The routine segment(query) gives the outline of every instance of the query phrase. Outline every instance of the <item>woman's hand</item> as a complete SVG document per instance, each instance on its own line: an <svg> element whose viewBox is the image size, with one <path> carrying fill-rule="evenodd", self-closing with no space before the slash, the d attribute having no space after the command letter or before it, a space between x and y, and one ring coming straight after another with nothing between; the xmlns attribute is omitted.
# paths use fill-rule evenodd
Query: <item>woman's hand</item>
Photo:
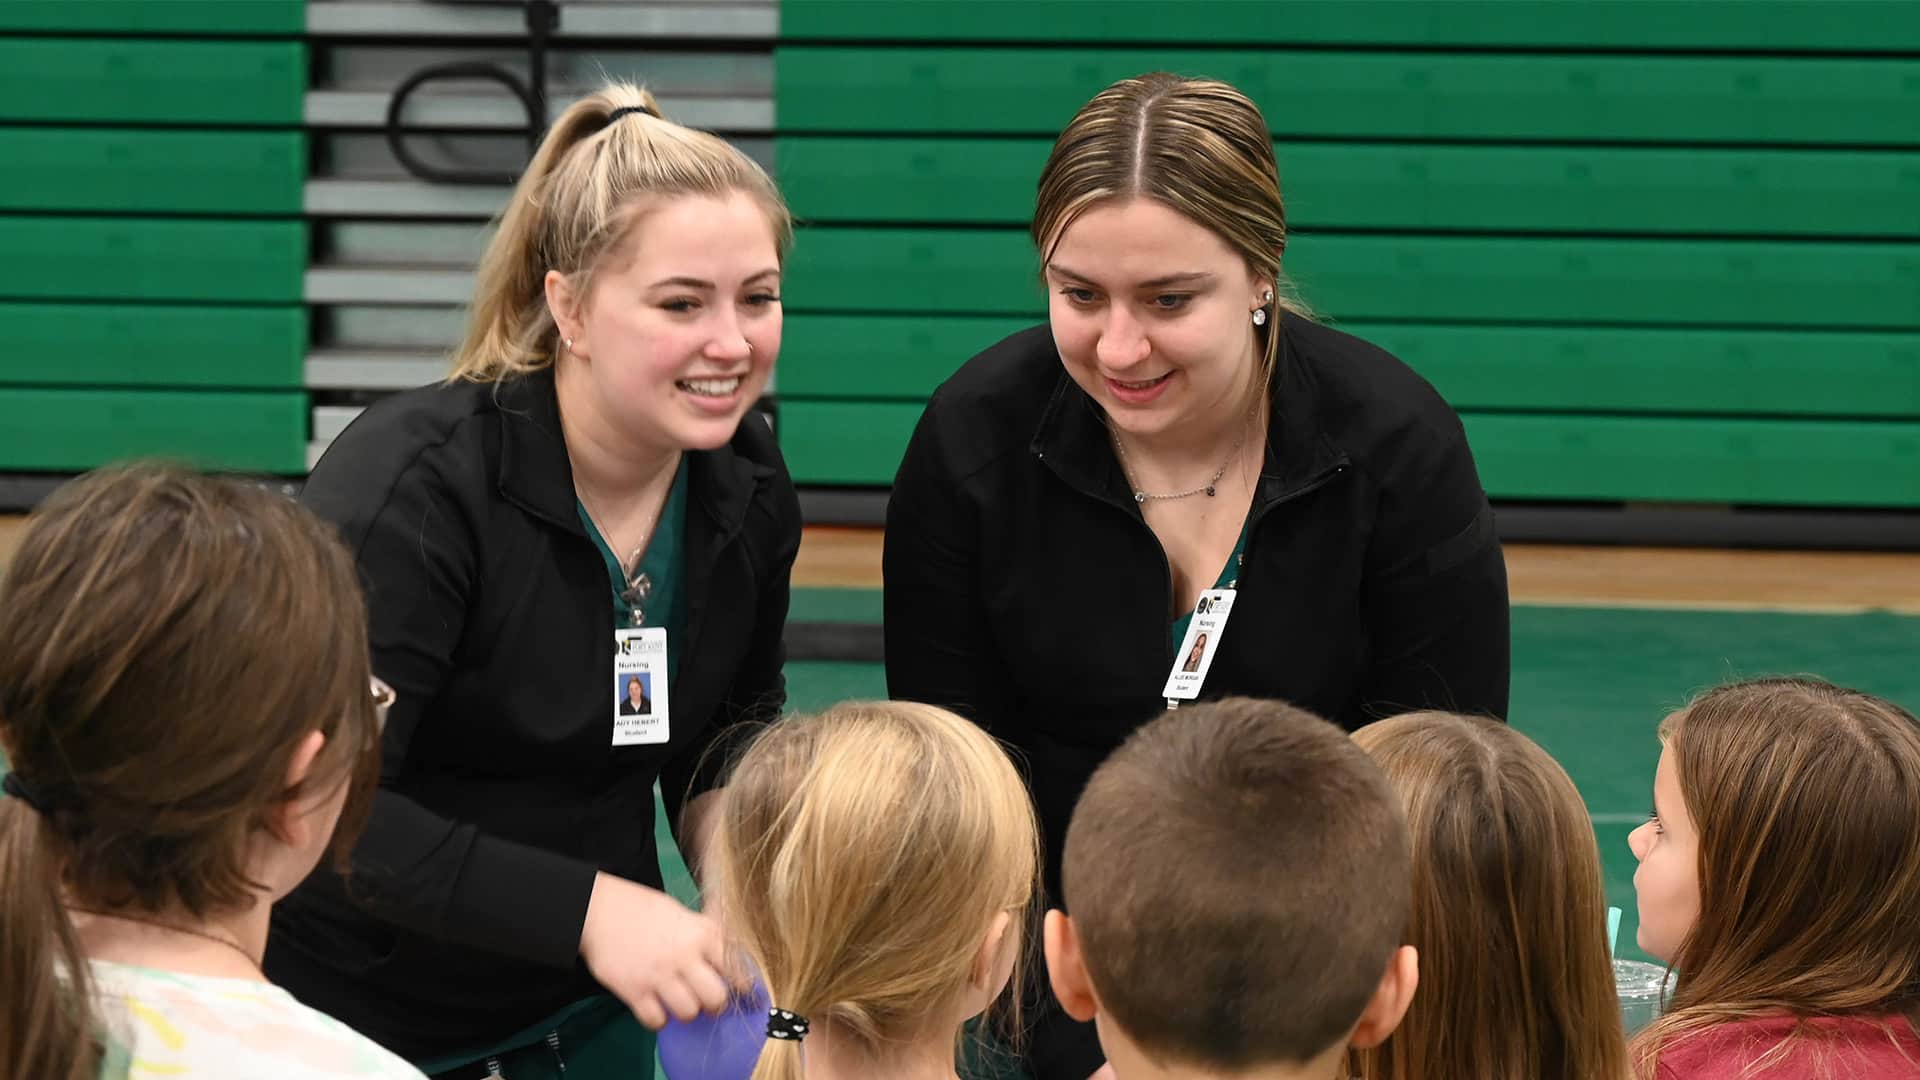
<svg viewBox="0 0 1920 1080"><path fill-rule="evenodd" d="M660 1030L671 1016L682 1021L691 1021L703 1012L719 1013L727 1006L730 995L723 938L717 921L686 908L667 894L603 872L596 876L579 949L594 977L620 1000L650 1029Z"/></svg>

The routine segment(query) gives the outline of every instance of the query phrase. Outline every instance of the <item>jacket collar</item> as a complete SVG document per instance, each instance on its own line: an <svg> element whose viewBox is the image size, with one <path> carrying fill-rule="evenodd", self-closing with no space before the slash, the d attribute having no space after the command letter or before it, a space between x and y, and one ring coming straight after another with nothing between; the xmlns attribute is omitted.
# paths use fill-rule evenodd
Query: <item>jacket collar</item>
<svg viewBox="0 0 1920 1080"><path fill-rule="evenodd" d="M1309 367L1303 363L1288 328L1291 317L1281 317L1282 335L1271 392L1270 417L1258 504L1275 502L1319 481L1327 472L1347 462L1347 456L1329 439L1320 421L1319 388ZM1107 501L1131 507L1136 504L1114 453L1103 411L1062 368L1029 448L1072 487Z"/></svg>
<svg viewBox="0 0 1920 1080"><path fill-rule="evenodd" d="M584 536L562 428L553 372L548 368L501 382L492 387L493 400L500 415L501 444L498 486L504 498L559 529ZM713 450L687 453L689 494L705 511L721 540L732 537L742 527L756 487L772 470L740 454L732 443ZM761 423L756 416L748 415L741 424Z"/></svg>

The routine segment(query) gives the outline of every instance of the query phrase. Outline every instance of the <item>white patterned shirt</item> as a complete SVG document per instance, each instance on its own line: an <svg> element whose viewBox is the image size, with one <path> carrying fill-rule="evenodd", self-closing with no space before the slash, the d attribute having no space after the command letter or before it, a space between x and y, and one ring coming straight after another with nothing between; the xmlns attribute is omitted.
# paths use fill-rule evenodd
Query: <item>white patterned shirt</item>
<svg viewBox="0 0 1920 1080"><path fill-rule="evenodd" d="M285 990L265 982L185 974L96 960L91 966L98 1017L108 1035L102 1080L361 1080L424 1080L422 1072L335 1019L302 1005Z"/></svg>

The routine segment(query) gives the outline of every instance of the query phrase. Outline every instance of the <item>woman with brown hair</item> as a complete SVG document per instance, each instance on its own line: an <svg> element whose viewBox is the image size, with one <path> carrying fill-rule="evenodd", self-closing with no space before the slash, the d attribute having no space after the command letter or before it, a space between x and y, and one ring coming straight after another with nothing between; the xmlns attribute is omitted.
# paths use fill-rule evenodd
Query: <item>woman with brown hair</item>
<svg viewBox="0 0 1920 1080"><path fill-rule="evenodd" d="M1405 810L1413 845L1413 888L1409 943L1419 950L1421 988L1400 1026L1383 1045L1352 1054L1354 1080L1627 1080L1626 1050L1606 934L1607 909L1599 850L1586 806L1565 770L1536 743L1502 723L1435 711L1397 716L1358 730L1353 740L1381 766Z"/></svg>
<svg viewBox="0 0 1920 1080"><path fill-rule="evenodd" d="M367 585L374 665L401 695L385 737L382 782L350 881L318 873L278 911L268 968L297 994L435 1073L454 1078L652 1076L654 1028L727 1007L730 974L717 924L666 894L655 844L655 783L687 859L697 870L726 740L784 707L783 635L800 528L798 501L771 430L750 411L767 385L781 342L780 283L792 229L784 202L761 166L719 137L667 121L644 89L615 83L570 105L554 122L511 196L479 266L468 328L448 380L374 403L330 446L302 491L305 503L341 526ZM623 679L640 676L647 708L634 707Z"/></svg>
<svg viewBox="0 0 1920 1080"><path fill-rule="evenodd" d="M1286 700L1350 727L1424 706L1501 715L1507 706L1509 641L1505 573L1492 515L1457 416L1421 378L1383 350L1314 322L1289 294L1281 263L1288 235L1270 133L1255 104L1225 83L1154 73L1114 84L1083 107L1059 137L1040 177L1032 232L1049 298L1049 322L986 348L936 391L908 444L890 499L884 553L886 659L890 696L954 708L1023 751L1046 840L1048 889L1058 896L1059 855L1076 796L1103 758L1172 699L1237 695ZM1103 1064L1094 1031L1047 1012L1026 1063L1038 1080L1084 1080ZM1234 591L1203 682L1184 672L1178 650L1200 601Z"/></svg>
<svg viewBox="0 0 1920 1080"><path fill-rule="evenodd" d="M310 1079L359 1077L419 1080L418 1071L268 982L260 967L272 907L330 851L343 860L362 820L377 772L378 726L392 693L370 677L363 602L350 557L331 530L288 498L260 486L151 466L89 474L57 491L33 515L0 590L0 738L8 765L0 821L0 1076L48 1080L90 1080L103 1075Z"/></svg>
<svg viewBox="0 0 1920 1080"><path fill-rule="evenodd" d="M1804 1078L1920 1078L1920 728L1912 715L1890 702L1813 679L1783 678L1736 683L1707 692L1663 721L1651 819L1632 834L1641 948L1673 965L1676 975L1668 1011L1633 1042L1636 1069L1647 1080L1797 1080Z"/></svg>

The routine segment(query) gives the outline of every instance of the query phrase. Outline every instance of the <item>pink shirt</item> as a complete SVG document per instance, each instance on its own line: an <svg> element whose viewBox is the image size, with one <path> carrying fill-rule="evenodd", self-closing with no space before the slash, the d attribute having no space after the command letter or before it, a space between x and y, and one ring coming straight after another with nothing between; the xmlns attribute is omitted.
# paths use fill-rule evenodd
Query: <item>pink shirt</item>
<svg viewBox="0 0 1920 1080"><path fill-rule="evenodd" d="M1920 1080L1920 1035L1907 1020L1896 1017L1884 1018L1895 1037L1890 1039L1877 1018L1816 1018L1785 1055L1760 1072L1749 1074L1744 1070L1784 1040L1793 1029L1796 1020L1786 1016L1723 1024L1681 1041L1661 1055L1656 1075L1661 1080Z"/></svg>

